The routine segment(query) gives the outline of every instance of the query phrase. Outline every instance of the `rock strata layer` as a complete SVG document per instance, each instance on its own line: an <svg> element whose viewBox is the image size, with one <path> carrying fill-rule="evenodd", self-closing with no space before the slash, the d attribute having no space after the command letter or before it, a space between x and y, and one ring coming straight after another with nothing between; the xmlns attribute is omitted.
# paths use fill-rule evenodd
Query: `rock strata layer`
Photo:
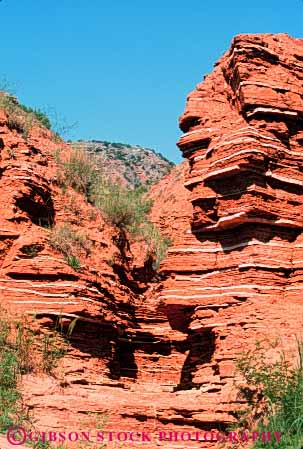
<svg viewBox="0 0 303 449"><path fill-rule="evenodd" d="M303 41L282 35L240 35L235 37L229 51L216 63L214 71L204 79L188 97L185 110L180 119L180 126L184 134L177 143L190 165L184 182L194 211L187 229L170 250L161 270L167 274L167 280L163 282L158 299L169 320L170 327L182 335L186 335L187 354L179 379L178 390L197 394L200 407L198 428L219 429L233 421L238 399L233 384L235 376L235 359L244 350L253 347L256 341L265 338L275 342L290 355L295 348L295 336L300 337L302 331L303 245L303 88Z"/></svg>
<svg viewBox="0 0 303 449"><path fill-rule="evenodd" d="M145 432L151 435L151 442L139 441L135 447L162 448L215 448L214 442L195 441L194 432L225 430L235 419L234 411L239 407L239 399L234 387L236 358L243 350L254 347L256 340L267 338L277 346L268 356L273 356L277 349L285 349L291 358L296 348L296 336L301 337L303 318L303 222L302 218L303 202L303 41L284 35L236 35L229 51L218 61L213 72L189 95L185 111L180 120L183 133L178 146L189 161L176 168L151 191L155 204L150 217L174 240L157 278L151 282L143 296L131 288L131 275L127 268L109 263L117 249L111 239L114 231L93 208L73 192L62 193L56 182L56 166L53 155L57 147L48 134L34 133L25 141L16 130L9 130L5 115L0 116L0 144L1 152L0 289L1 301L16 313L35 313L43 328L60 313L69 324L75 317L79 319L62 366L64 379L26 375L22 381L26 402L34 409L41 430L77 429L98 426L98 413L108 418L107 430ZM91 254L83 257L81 271L75 272L49 244L49 231L44 225L70 221L76 230L87 233L92 243ZM193 438L185 443L179 436L188 431ZM155 440L160 431L167 433L161 441ZM135 444L127 440L122 447L129 449Z"/></svg>

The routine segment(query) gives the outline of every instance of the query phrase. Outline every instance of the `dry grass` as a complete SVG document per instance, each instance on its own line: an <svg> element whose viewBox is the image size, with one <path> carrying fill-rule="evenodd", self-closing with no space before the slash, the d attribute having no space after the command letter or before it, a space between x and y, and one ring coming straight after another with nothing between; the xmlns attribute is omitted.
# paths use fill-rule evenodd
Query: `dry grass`
<svg viewBox="0 0 303 449"><path fill-rule="evenodd" d="M39 110L32 109L25 106L19 103L15 97L4 92L0 91L0 109L2 109L6 112L7 116L7 122L10 129L14 129L18 132L22 133L24 138L28 137L30 130L33 126L38 126L50 129L51 125L49 119L44 113Z"/></svg>
<svg viewBox="0 0 303 449"><path fill-rule="evenodd" d="M76 270L78 270L81 266L79 259L80 257L89 255L91 250L92 244L88 237L73 230L68 222L57 226L56 226L51 230L49 242L52 247L63 254L66 260L70 266Z"/></svg>

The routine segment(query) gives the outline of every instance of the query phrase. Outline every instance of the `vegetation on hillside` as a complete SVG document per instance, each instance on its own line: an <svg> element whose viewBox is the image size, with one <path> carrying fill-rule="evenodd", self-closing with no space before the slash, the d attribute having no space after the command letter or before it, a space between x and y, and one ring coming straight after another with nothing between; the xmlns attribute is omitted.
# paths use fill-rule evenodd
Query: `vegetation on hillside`
<svg viewBox="0 0 303 449"><path fill-rule="evenodd" d="M38 123L48 129L51 129L51 122L48 116L43 112L39 109L28 107L20 103L18 105L20 109L21 109L28 114L33 116Z"/></svg>
<svg viewBox="0 0 303 449"><path fill-rule="evenodd" d="M91 140L92 143L96 144L100 144L106 147L110 147L123 149L126 148L130 149L135 148L139 148L146 151L150 151L166 162L171 166L173 167L175 164L167 159L165 156L151 148L145 148L139 145L132 145L125 143L118 142L114 142L95 140ZM78 141L78 142L83 144L84 142L85 141L79 140Z"/></svg>
<svg viewBox="0 0 303 449"><path fill-rule="evenodd" d="M279 359L270 363L266 358L266 348L261 343L257 343L256 348L243 354L237 363L238 370L243 376L245 383L239 386L240 397L248 403L246 409L238 412L239 426L243 429L255 430L261 434L261 432L270 432L273 436L276 431L282 434L281 441L277 442L273 437L270 442L257 441L254 445L254 449L266 448L299 449L303 448L303 347L302 342L298 342L298 361L297 366L293 367L286 361L285 353L281 353Z"/></svg>
<svg viewBox="0 0 303 449"><path fill-rule="evenodd" d="M22 134L24 138L28 138L31 128L34 126L38 126L52 131L51 139L57 142L63 141L62 137L72 130L71 129L75 127L77 123L68 123L64 118L59 116L54 108L49 108L47 113L41 109L29 107L19 102L14 95L14 90L10 87L10 83L4 80L0 81L0 109L2 109L6 112L8 120L8 125L13 131L13 129Z"/></svg>
<svg viewBox="0 0 303 449"><path fill-rule="evenodd" d="M116 227L119 232L119 237L116 241L119 245L122 253L132 240L139 239L145 242L147 247L145 261L152 261L153 268L157 269L170 243L169 239L164 238L148 218L148 214L152 206L152 201L146 197L146 186L150 184L148 180L144 188L136 177L134 184L135 188L131 188L118 184L107 176L101 165L100 159L81 148L73 148L63 158L59 151L55 156L56 160L60 167L58 174L58 182L63 186L68 186L85 195L86 199L100 210L109 223ZM40 110L31 108L19 103L13 95L0 91L0 108L4 109L8 118L8 126L23 134L26 139L32 127L37 125L51 130L51 122L47 115ZM53 247L63 253L68 263L77 271L81 266L79 255L84 249L88 255L90 242L82 236L77 235L67 224L66 226L56 227L51 231L50 242ZM125 158L124 149L133 147L120 143L109 144L116 152L117 159L125 160L125 166L134 171L133 164L139 164L144 156L139 153ZM162 155L158 153L158 157L167 163L170 168L175 164L166 160ZM131 186L133 181L126 172L125 179L129 180ZM152 169L157 173L157 165L151 164ZM149 150L141 148L143 152L147 154ZM10 157L14 158L13 152Z"/></svg>
<svg viewBox="0 0 303 449"><path fill-rule="evenodd" d="M34 372L43 372L50 375L54 375L54 371L58 364L59 359L64 355L66 346L65 340L59 334L56 330L50 333L36 333L29 322L13 319L5 309L1 308L0 327L0 432L4 431L11 426L32 424L32 420L27 406L23 403L19 383L23 374Z"/></svg>
<svg viewBox="0 0 303 449"><path fill-rule="evenodd" d="M154 268L158 267L161 260L164 256L170 241L162 236L148 218L148 214L152 206L152 201L146 197L146 189L139 187L132 189L121 185L110 179L104 172L100 164L100 160L96 157L79 148L71 148L69 154L61 154L59 151L56 155L56 160L60 168L57 178L60 184L65 188L69 186L79 192L84 194L89 202L95 205L101 212L106 220L114 226L119 231L119 238L115 240L119 245L122 253L131 240L141 239L145 241L147 245L145 260L152 259ZM64 251L66 256L68 251Z"/></svg>
<svg viewBox="0 0 303 449"><path fill-rule="evenodd" d="M123 183L131 187L138 187L143 186L147 187L157 182L174 167L174 163L169 161L161 154L152 149L136 145L130 145L128 144L93 140L89 142L80 141L73 143L76 147L84 149L89 153L93 155L98 155L106 166L108 172L122 180Z"/></svg>
<svg viewBox="0 0 303 449"><path fill-rule="evenodd" d="M91 241L84 235L74 231L68 223L65 223L61 225L57 225L51 229L49 242L51 246L55 249L59 251L64 255L67 262L72 268L76 271L81 268L81 264L79 259L82 254L86 256L90 253L91 249Z"/></svg>
<svg viewBox="0 0 303 449"><path fill-rule="evenodd" d="M11 129L15 129L26 137L27 137L29 132L31 128L35 125L41 126L48 129L51 129L51 124L50 120L45 113L38 109L30 108L22 104L18 103L15 97L9 94L0 91L0 109L4 109L7 114L8 118L8 125Z"/></svg>

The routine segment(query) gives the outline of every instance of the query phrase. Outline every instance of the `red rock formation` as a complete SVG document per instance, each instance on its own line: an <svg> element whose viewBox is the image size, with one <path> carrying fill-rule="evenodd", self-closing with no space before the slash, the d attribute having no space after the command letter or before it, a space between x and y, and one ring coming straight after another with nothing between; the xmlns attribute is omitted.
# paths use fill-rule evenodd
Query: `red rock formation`
<svg viewBox="0 0 303 449"><path fill-rule="evenodd" d="M195 392L191 397L189 406L187 394L172 392L179 381L186 354L186 334L172 330L165 314L158 310L158 301L154 294L157 283L151 285L145 298L128 287L131 277L127 266L113 267L108 263L118 251L112 240L115 230L106 224L99 212L86 202L83 196L69 189L62 191L57 182L57 166L53 156L58 148L67 153L71 150L63 142L59 142L46 130L32 128L27 137L9 123L5 113L1 110L0 125L1 160L0 165L1 208L0 219L1 244L0 273L0 302L15 315L33 315L43 332L53 327L59 315L65 328L77 317L77 321L68 349L55 378L46 375L28 374L23 376L22 388L25 402L33 411L39 431L79 430L97 427L96 419L88 413L100 413L109 417L108 430L151 432L152 438L149 448L153 449L159 445L155 440L157 430L184 430L188 421L191 430L193 417L184 418L187 408L199 420L199 406L194 403ZM69 266L61 253L54 250L49 243L50 225L68 222L75 231L87 236L91 244L91 253L81 255L81 269L77 272ZM124 448L133 447L133 443L125 443ZM174 410L177 398L180 410ZM176 444L168 442L159 444L170 446Z"/></svg>
<svg viewBox="0 0 303 449"><path fill-rule="evenodd" d="M88 394L85 385L96 385L110 390L110 385L120 387L121 351L117 344L120 334L136 326L134 308L136 296L120 278L129 276L127 267L122 265L116 273L109 262L119 250L112 240L115 230L106 223L98 211L85 201L82 195L70 189L64 191L58 186L57 179L58 168L53 157L58 148L67 154L70 148L45 129L33 128L27 137L10 125L5 112L1 110L0 123L0 212L0 303L16 315L35 315L37 323L45 330L52 328L60 316L65 329L77 317L77 323L71 338L69 349L61 367L64 377L56 379L26 375L23 384L24 395L28 405L32 406L41 430L73 426L79 428L79 410L98 410L98 405L93 400L99 387L93 388L92 398ZM71 268L60 252L54 250L49 243L51 224L67 223L77 232L86 236L91 243L90 255L83 254L81 258L81 268L78 272ZM81 397L83 401L75 407L75 399Z"/></svg>
<svg viewBox="0 0 303 449"><path fill-rule="evenodd" d="M16 306L19 311L30 311L44 314L49 309L49 316L61 313L80 313L84 318L86 314L100 318L100 299L104 300L102 307L102 316L109 314L107 318L112 325L115 321L113 310L117 307L107 298L114 297L130 305L133 299L130 291L117 282L118 278L107 262L117 249L112 242L113 231L94 208L85 202L83 196L73 191L62 191L55 180L58 168L54 160L54 153L59 147L68 153L69 147L62 142L55 142L50 132L34 127L26 140L15 130L8 127L6 118L3 113L0 119L1 166L0 231L1 235L0 290L4 302ZM61 253L56 251L49 245L50 225L69 222L75 231L79 231L88 238L92 247L91 254L83 259L81 269L78 273L70 267ZM129 322L124 313L118 320L122 326L128 326Z"/></svg>
<svg viewBox="0 0 303 449"><path fill-rule="evenodd" d="M235 356L260 338L279 339L281 346L289 350L295 346L294 336L301 333L303 321L302 283L303 265L302 241L303 173L302 145L303 127L303 92L302 88L303 66L303 41L282 35L240 35L234 38L231 48L217 63L213 72L189 95L185 111L180 120L180 126L184 133L178 144L191 166L184 185L189 189L194 212L190 230L183 236L183 240L171 248L162 268L168 275L159 296L173 329L188 336L188 355L183 367L179 389L197 388L199 392L200 414L200 425L216 427L233 420L234 395L233 384Z"/></svg>
<svg viewBox="0 0 303 449"><path fill-rule="evenodd" d="M154 435L148 449L184 447L184 442L169 438L159 443L154 438L158 431L175 432L223 429L235 420L233 412L238 405L233 383L235 375L234 360L242 350L254 346L256 340L265 337L276 340L291 355L296 346L295 335L300 335L302 324L303 237L301 212L303 180L302 162L303 118L302 112L303 42L284 35L242 35L235 38L230 49L218 62L213 73L190 95L180 125L184 133L178 145L190 162L185 182L193 207L193 218L185 189L179 188L182 199L179 205L177 191L186 170L185 166L176 169L152 191L156 201L151 217L164 229L166 222L175 241L162 265L161 281L152 282L144 296L133 292L124 284L129 274L122 266L118 276L106 262L117 249L109 237L113 232L99 216L89 221L91 207L76 195L78 219L73 211L64 209L66 195L62 195L55 181L56 166L52 154L57 146L48 136L34 132L26 143L17 132L8 129L5 117L1 115L1 230L0 275L1 301L24 313L34 311L46 321L61 312L68 321L77 315L81 318L64 361L64 382L44 376L39 384L31 374L24 378L23 388L27 402L34 407L41 429L79 428L87 411L104 413L110 417L107 429L145 431ZM48 230L40 225L46 222L63 222L71 219L77 229L87 232L94 243L92 254L80 272L74 272L48 244ZM186 442L186 447L213 448L213 444L193 441ZM36 244L39 252L31 258L23 248ZM133 443L127 442L123 447L132 449ZM13 148L16 158L10 157Z"/></svg>
<svg viewBox="0 0 303 449"><path fill-rule="evenodd" d="M171 238L175 243L183 239L184 233L190 228L189 223L193 213L192 206L189 199L189 192L184 186L185 178L188 173L188 163L186 161L173 168L171 172L160 181L156 185L152 186L148 194L153 200L153 205L150 216L151 220L156 223L162 234Z"/></svg>

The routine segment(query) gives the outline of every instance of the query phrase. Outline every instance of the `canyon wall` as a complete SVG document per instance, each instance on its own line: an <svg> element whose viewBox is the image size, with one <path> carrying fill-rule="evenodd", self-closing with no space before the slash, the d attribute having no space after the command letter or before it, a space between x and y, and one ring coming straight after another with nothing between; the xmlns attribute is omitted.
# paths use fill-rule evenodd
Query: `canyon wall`
<svg viewBox="0 0 303 449"><path fill-rule="evenodd" d="M189 170L185 182L193 208L192 220L181 240L170 251L161 269L169 275L159 295L160 304L166 312L171 328L188 336L188 354L183 366L178 389L192 388L199 392L200 426L223 427L233 420L233 411L237 399L233 385L235 373L235 358L245 349L252 348L257 340L268 339L274 346L285 349L289 355L295 347L295 336L300 337L302 332L303 230L302 212L303 208L303 41L282 35L240 35L235 37L229 51L216 63L214 71L204 79L188 97L185 111L180 119L180 127L184 133L178 144L183 154L189 160Z"/></svg>
<svg viewBox="0 0 303 449"><path fill-rule="evenodd" d="M127 266L112 265L112 257L118 250L113 241L114 231L96 210L75 192L61 190L57 182L55 154L58 144L47 131L35 130L25 139L18 130L9 128L4 112L0 118L1 165L0 170L1 204L0 301L17 315L34 314L41 329L48 329L60 314L67 326L76 317L78 321L62 364L62 377L26 375L23 380L23 391L26 402L34 409L40 430L78 429L85 419L100 415L107 417L106 429L112 430L148 432L155 437L158 431L166 432L161 441L154 439L135 446L150 448L184 448L184 441L174 439L169 432L191 432L192 439L185 442L188 448L214 448L214 442L196 442L193 432L225 430L234 421L240 399L234 386L236 357L244 350L254 347L257 340L268 339L272 345L271 357L283 348L291 358L296 350L296 339L302 332L303 302L301 296L303 284L303 221L302 216L303 162L303 41L284 35L241 35L234 38L230 50L218 61L213 72L189 95L180 126L184 133L178 144L188 162L175 169L150 192L156 201L150 217L164 232L172 236L173 243L156 278L142 289L137 290ZM92 245L90 255L83 254L81 270L76 272L49 244L49 225L67 222L80 232L87 233ZM128 441L122 445L127 449L134 448L134 443Z"/></svg>

